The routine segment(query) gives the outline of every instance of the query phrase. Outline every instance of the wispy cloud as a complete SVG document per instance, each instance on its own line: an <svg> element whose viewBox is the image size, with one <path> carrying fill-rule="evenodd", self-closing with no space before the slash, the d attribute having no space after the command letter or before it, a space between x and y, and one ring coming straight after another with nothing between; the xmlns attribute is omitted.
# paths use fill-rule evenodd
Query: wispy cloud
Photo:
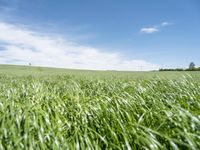
<svg viewBox="0 0 200 150"><path fill-rule="evenodd" d="M140 29L140 33L151 34L157 32L161 30L161 28L172 25L174 24L171 22L166 22L168 21L164 22L163 22L158 25L156 25L149 27L145 27Z"/></svg>
<svg viewBox="0 0 200 150"><path fill-rule="evenodd" d="M3 22L0 22L0 42L5 44L0 44L1 48L0 53L0 63L28 64L29 62L35 65L42 66L59 67L70 68L83 69L106 70L140 70L142 66L142 70L152 70L160 68L158 65L143 60L127 59L119 53L108 52L94 47L85 46L78 43L62 37L46 35L28 29L23 26L15 25Z"/></svg>
<svg viewBox="0 0 200 150"><path fill-rule="evenodd" d="M161 25L163 27L173 25L173 23L171 22L162 22Z"/></svg>

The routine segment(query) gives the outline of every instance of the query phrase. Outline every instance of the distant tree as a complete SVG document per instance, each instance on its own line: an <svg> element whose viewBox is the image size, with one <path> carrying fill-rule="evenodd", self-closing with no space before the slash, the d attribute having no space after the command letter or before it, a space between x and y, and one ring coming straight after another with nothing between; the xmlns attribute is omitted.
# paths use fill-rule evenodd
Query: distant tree
<svg viewBox="0 0 200 150"><path fill-rule="evenodd" d="M29 66L31 66L31 63L29 63Z"/></svg>
<svg viewBox="0 0 200 150"><path fill-rule="evenodd" d="M195 66L194 62L191 62L189 65L189 70L195 70Z"/></svg>
<svg viewBox="0 0 200 150"><path fill-rule="evenodd" d="M194 67L197 66L193 63L195 62L191 62L189 65L189 67L185 69L186 68L160 68L159 71L200 71L200 67Z"/></svg>

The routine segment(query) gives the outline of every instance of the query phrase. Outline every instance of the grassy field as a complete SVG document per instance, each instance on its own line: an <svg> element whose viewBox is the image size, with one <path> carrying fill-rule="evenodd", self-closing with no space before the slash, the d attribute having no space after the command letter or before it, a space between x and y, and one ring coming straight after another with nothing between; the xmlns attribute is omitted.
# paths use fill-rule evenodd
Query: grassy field
<svg viewBox="0 0 200 150"><path fill-rule="evenodd" d="M176 150L181 149L200 149L200 72L128 72L106 71L91 71L71 70L47 68L0 65L0 149L84 149L150 149L154 150L161 149L172 149Z"/></svg>

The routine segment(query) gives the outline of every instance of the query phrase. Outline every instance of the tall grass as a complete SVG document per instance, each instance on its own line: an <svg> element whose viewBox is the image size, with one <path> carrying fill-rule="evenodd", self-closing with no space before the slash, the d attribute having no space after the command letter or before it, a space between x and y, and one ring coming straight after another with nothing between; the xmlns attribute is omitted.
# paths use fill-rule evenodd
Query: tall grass
<svg viewBox="0 0 200 150"><path fill-rule="evenodd" d="M200 82L196 79L189 77L183 77L177 80L161 79L148 79L134 80L126 78L122 79L103 78L95 79L70 76L71 75L45 78L39 78L31 76L23 76L19 77L2 75L0 77L0 149L83 149L150 149L154 150L161 149L200 149Z"/></svg>

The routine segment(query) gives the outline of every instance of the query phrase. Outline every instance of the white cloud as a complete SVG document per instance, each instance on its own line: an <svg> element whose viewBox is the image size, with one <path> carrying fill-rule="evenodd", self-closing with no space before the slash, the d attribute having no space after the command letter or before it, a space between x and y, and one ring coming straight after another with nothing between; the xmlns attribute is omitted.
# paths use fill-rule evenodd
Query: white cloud
<svg viewBox="0 0 200 150"><path fill-rule="evenodd" d="M155 27L149 27L147 28L143 28L139 31L142 33L146 33L149 34L160 31Z"/></svg>
<svg viewBox="0 0 200 150"><path fill-rule="evenodd" d="M152 26L154 27L149 27L141 28L140 31L142 33L150 34L153 33L160 31L161 28L172 25L174 24L171 22L163 22L158 25Z"/></svg>
<svg viewBox="0 0 200 150"><path fill-rule="evenodd" d="M42 66L58 67L69 68L84 69L101 70L141 70L141 66L143 70L154 70L159 68L159 66L155 64L150 63L143 60L139 60L127 59L123 57L120 53L106 52L99 49L93 47L85 46L79 44L75 42L70 41L70 39L66 39L59 37L44 35L40 33L32 31L20 26L9 24L4 22L0 22L0 43L1 47L0 54L0 63L10 63L27 65L30 61L33 65Z"/></svg>
<svg viewBox="0 0 200 150"><path fill-rule="evenodd" d="M171 22L162 22L161 25L163 27L173 25L173 23Z"/></svg>

